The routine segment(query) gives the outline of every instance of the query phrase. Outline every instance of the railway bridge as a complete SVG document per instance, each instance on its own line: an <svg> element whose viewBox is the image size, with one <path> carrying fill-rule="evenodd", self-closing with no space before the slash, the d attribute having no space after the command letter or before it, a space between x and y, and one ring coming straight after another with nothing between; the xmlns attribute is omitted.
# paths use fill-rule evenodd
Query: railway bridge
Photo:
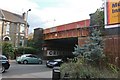
<svg viewBox="0 0 120 80"><path fill-rule="evenodd" d="M73 57L75 56L71 53L75 51L74 50L75 45L80 45L80 46L84 44L88 36L89 36L91 27L90 26L90 20L88 19L86 20L84 20L80 21L67 24L61 25L55 27L44 29L44 30L39 28L34 30L34 35L35 38L39 38L38 41L40 42L41 38L44 42L42 46L41 45L43 53L42 55L44 59L62 58L67 59L65 58ZM119 53L119 49L120 45L118 45L119 40L120 42L120 38L119 34L120 28L118 27L119 28L114 28L106 29L102 32L106 35L103 36L105 46L104 47L104 52L109 59L110 62L114 64L116 64L120 63L120 59L117 59L120 57ZM38 37L35 36L36 34ZM118 63L115 62L117 61Z"/></svg>
<svg viewBox="0 0 120 80"><path fill-rule="evenodd" d="M72 53L74 50L75 45L82 45L84 42L86 38L89 34L89 30L90 20L88 19L86 20L84 20L76 22L71 23L58 26L50 28L44 29L43 31L44 39L44 43L43 48L44 54L43 54L45 58L46 56L47 60L49 58L62 58L73 57Z"/></svg>

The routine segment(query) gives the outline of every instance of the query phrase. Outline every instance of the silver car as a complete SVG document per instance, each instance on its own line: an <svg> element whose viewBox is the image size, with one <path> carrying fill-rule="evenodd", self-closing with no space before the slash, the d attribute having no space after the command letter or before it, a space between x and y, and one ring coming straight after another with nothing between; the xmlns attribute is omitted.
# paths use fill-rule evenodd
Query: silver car
<svg viewBox="0 0 120 80"><path fill-rule="evenodd" d="M27 64L30 63L35 63L42 64L42 59L36 56L37 55L29 54L23 54L25 55L21 55L21 56L16 58L16 62L19 63Z"/></svg>

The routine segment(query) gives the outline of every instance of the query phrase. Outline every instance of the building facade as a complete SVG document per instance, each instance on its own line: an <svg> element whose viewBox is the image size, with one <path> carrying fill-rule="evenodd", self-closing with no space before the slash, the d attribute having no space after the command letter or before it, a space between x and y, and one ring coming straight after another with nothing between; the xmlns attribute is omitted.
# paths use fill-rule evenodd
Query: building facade
<svg viewBox="0 0 120 80"><path fill-rule="evenodd" d="M25 20L25 15L20 15L4 10L0 9L0 35L1 41L8 41L13 44L14 47L25 46L26 44L26 42L28 34L28 30L29 26L28 26L26 21Z"/></svg>

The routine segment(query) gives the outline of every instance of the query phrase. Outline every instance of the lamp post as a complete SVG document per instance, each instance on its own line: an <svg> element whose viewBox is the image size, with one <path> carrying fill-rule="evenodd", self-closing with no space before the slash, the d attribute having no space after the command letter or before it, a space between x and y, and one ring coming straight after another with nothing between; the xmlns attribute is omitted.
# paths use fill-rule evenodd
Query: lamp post
<svg viewBox="0 0 120 80"><path fill-rule="evenodd" d="M26 44L27 46L27 41L28 29L28 25L27 21L28 17L28 12L32 10L30 9L28 9L26 15L25 27L25 31L24 34L25 32L24 39L24 46ZM26 42L26 43L25 44L25 42Z"/></svg>
<svg viewBox="0 0 120 80"><path fill-rule="evenodd" d="M26 22L27 22L28 16L28 12L32 10L30 8L27 12L26 18Z"/></svg>

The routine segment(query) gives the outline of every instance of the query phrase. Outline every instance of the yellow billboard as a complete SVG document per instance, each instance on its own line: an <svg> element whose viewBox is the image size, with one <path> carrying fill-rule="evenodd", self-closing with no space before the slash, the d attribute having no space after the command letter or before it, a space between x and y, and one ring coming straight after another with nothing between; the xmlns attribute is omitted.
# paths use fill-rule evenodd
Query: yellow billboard
<svg viewBox="0 0 120 80"><path fill-rule="evenodd" d="M119 24L120 22L120 0L108 0L107 3L107 23L108 25L115 24Z"/></svg>

